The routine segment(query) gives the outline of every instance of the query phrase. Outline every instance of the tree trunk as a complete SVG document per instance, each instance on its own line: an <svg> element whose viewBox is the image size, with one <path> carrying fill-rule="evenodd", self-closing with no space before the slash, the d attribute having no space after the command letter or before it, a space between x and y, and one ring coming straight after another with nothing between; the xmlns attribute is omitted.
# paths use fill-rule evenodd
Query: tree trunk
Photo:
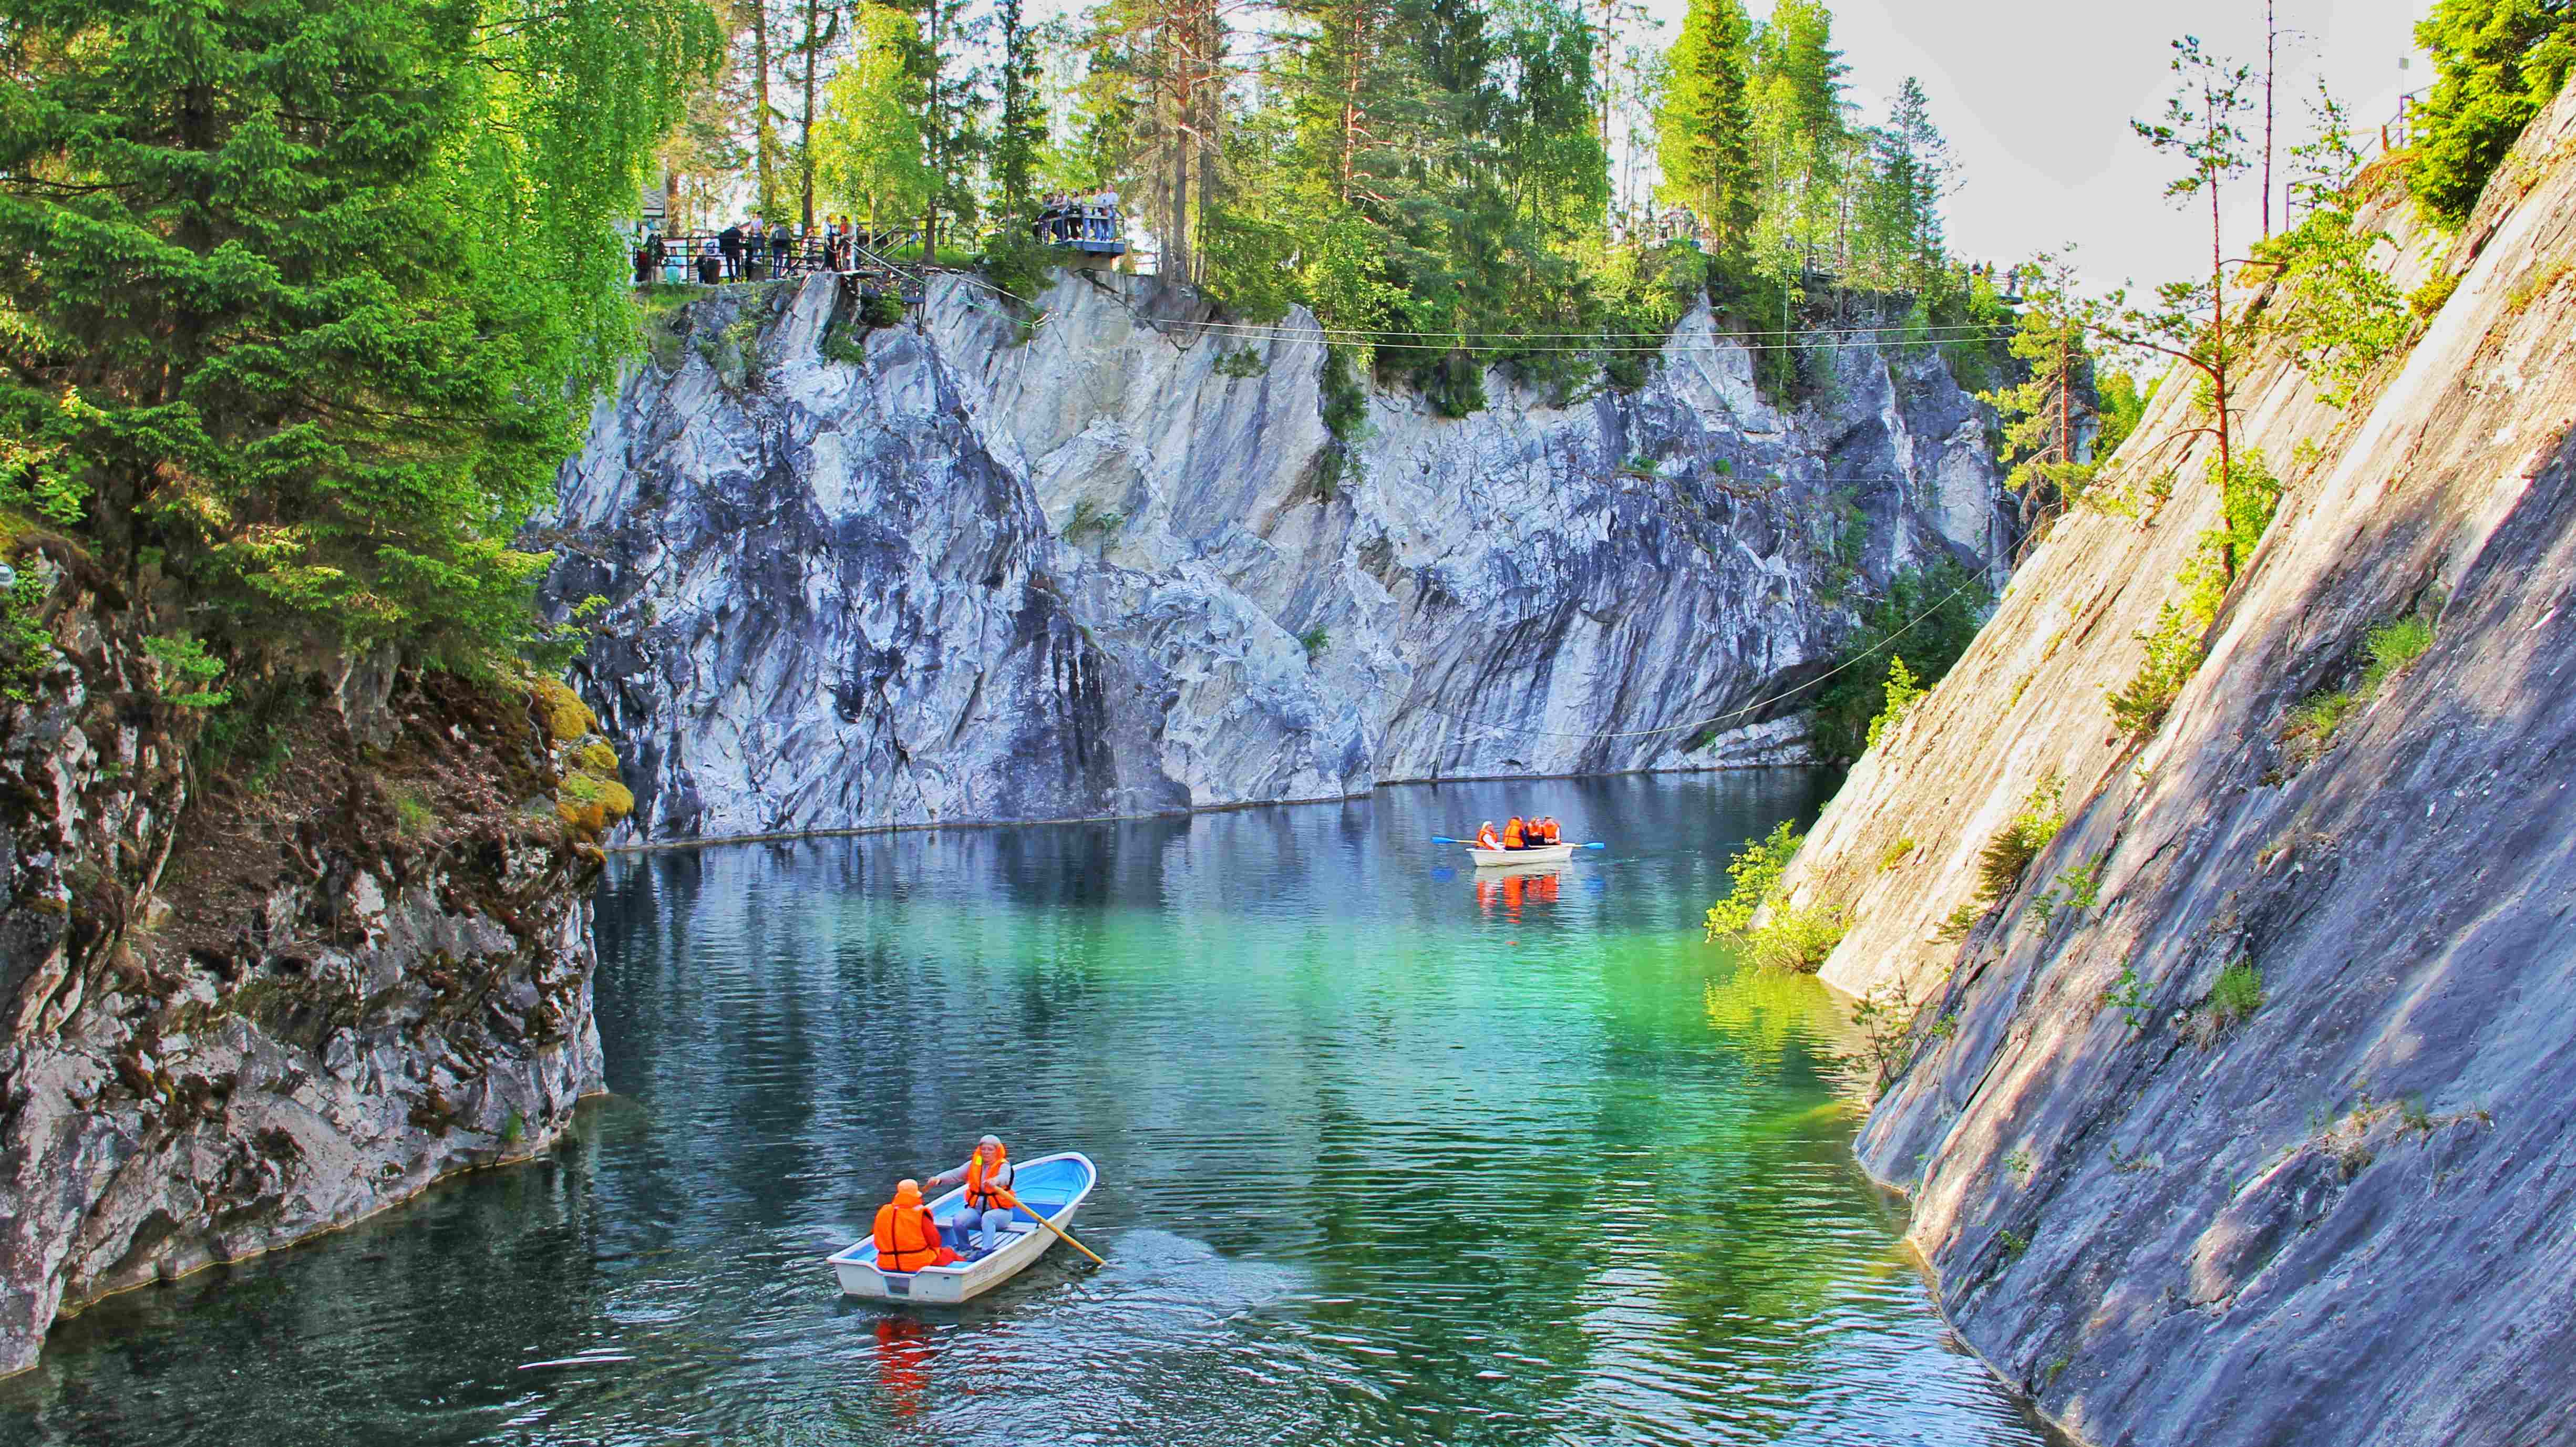
<svg viewBox="0 0 2576 1447"><path fill-rule="evenodd" d="M815 173L811 148L811 136L816 100L816 69L821 40L818 28L818 0L806 0L805 47L803 85L803 107L800 126L801 222L807 236L811 235L814 222L814 191Z"/></svg>
<svg viewBox="0 0 2576 1447"><path fill-rule="evenodd" d="M769 87L771 60L768 0L753 0L752 8L755 48L755 204L765 212L771 194L773 155L775 141Z"/></svg>

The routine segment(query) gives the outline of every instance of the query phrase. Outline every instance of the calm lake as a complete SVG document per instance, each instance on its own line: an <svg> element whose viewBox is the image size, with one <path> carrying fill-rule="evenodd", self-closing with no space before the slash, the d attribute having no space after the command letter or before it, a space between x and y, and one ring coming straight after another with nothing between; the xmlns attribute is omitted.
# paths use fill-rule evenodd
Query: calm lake
<svg viewBox="0 0 2576 1447"><path fill-rule="evenodd" d="M51 1443L1379 1443L2008 1444L2043 1440L2018 1407L1946 1339L1900 1237L1904 1212L1852 1164L1841 1016L1815 981L1742 971L1699 927L1739 843L1820 805L1820 775L1767 771L1678 778L1391 788L1366 801L1125 824L988 829L739 846L619 859L600 895L598 1008L613 1095L584 1109L575 1138L543 1163L457 1179L348 1233L108 1301L57 1329L37 1370L0 1383L0 1440ZM1023 1156L1078 1147L1104 1172L1076 1233L1111 1262L1098 1270L1065 1249L968 1307L894 1312L840 1298L820 1256L861 1232L897 1177L951 1167L988 1128ZM1569 837L1609 841L1554 873L1484 880L1430 834L1462 835L1517 808L1557 813Z"/></svg>

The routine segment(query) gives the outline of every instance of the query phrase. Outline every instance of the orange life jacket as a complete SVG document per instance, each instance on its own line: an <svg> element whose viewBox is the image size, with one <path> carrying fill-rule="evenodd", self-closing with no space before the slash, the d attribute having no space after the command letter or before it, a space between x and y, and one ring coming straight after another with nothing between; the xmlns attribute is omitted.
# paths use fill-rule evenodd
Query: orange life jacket
<svg viewBox="0 0 2576 1447"><path fill-rule="evenodd" d="M875 1218L873 1233L879 1270L899 1273L915 1271L938 1263L938 1257L943 1254L941 1238L933 1214L915 1196L912 1204L890 1203L880 1208Z"/></svg>
<svg viewBox="0 0 2576 1447"><path fill-rule="evenodd" d="M1504 825L1503 836L1504 847L1508 849L1517 849L1524 846L1524 822L1518 817L1513 817Z"/></svg>
<svg viewBox="0 0 2576 1447"><path fill-rule="evenodd" d="M989 1180L983 1151L979 1146L970 1159L966 1187L966 1204L976 1211L1004 1208L1008 1203L1008 1184L1014 1174L1009 1167L1006 1148L997 1150Z"/></svg>
<svg viewBox="0 0 2576 1447"><path fill-rule="evenodd" d="M1542 822L1542 836L1545 843L1552 845L1560 842L1560 831L1558 823L1551 816Z"/></svg>
<svg viewBox="0 0 2576 1447"><path fill-rule="evenodd" d="M1490 825L1481 828L1477 836L1477 846L1490 850L1497 850L1503 847L1501 839Z"/></svg>

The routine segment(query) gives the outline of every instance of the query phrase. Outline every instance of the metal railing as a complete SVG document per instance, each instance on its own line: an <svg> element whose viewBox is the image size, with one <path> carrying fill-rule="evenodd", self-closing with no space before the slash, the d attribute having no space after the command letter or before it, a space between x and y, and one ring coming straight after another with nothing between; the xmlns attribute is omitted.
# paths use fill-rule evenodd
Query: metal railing
<svg viewBox="0 0 2576 1447"><path fill-rule="evenodd" d="M719 284L766 281L817 273L859 274L892 268L885 255L919 241L918 229L891 229L872 232L855 231L846 238L816 234L795 238L783 250L767 235L755 240L745 233L737 250L728 256L722 248L720 233L696 232L658 234L663 253L657 265L648 260L645 243L639 243L629 258L639 284Z"/></svg>

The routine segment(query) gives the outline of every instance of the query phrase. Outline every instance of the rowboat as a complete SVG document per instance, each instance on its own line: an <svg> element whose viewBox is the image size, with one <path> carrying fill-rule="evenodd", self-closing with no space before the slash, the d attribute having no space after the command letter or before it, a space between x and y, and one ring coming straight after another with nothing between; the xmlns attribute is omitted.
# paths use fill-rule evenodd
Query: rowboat
<svg viewBox="0 0 2576 1447"><path fill-rule="evenodd" d="M1568 841L1555 844L1512 850L1490 850L1470 845L1466 846L1477 867L1494 867L1510 865L1565 863L1580 845Z"/></svg>
<svg viewBox="0 0 2576 1447"><path fill-rule="evenodd" d="M1016 1165L1012 1190L1020 1202L999 1246L977 1259L905 1273L878 1270L873 1235L827 1257L846 1296L913 1303L952 1304L963 1302L1001 1285L1041 1257L1059 1238L1039 1224L1035 1211L1060 1228L1067 1228L1099 1178L1095 1164L1080 1152L1064 1152ZM965 1193L962 1185L928 1203L942 1221L954 1214Z"/></svg>

